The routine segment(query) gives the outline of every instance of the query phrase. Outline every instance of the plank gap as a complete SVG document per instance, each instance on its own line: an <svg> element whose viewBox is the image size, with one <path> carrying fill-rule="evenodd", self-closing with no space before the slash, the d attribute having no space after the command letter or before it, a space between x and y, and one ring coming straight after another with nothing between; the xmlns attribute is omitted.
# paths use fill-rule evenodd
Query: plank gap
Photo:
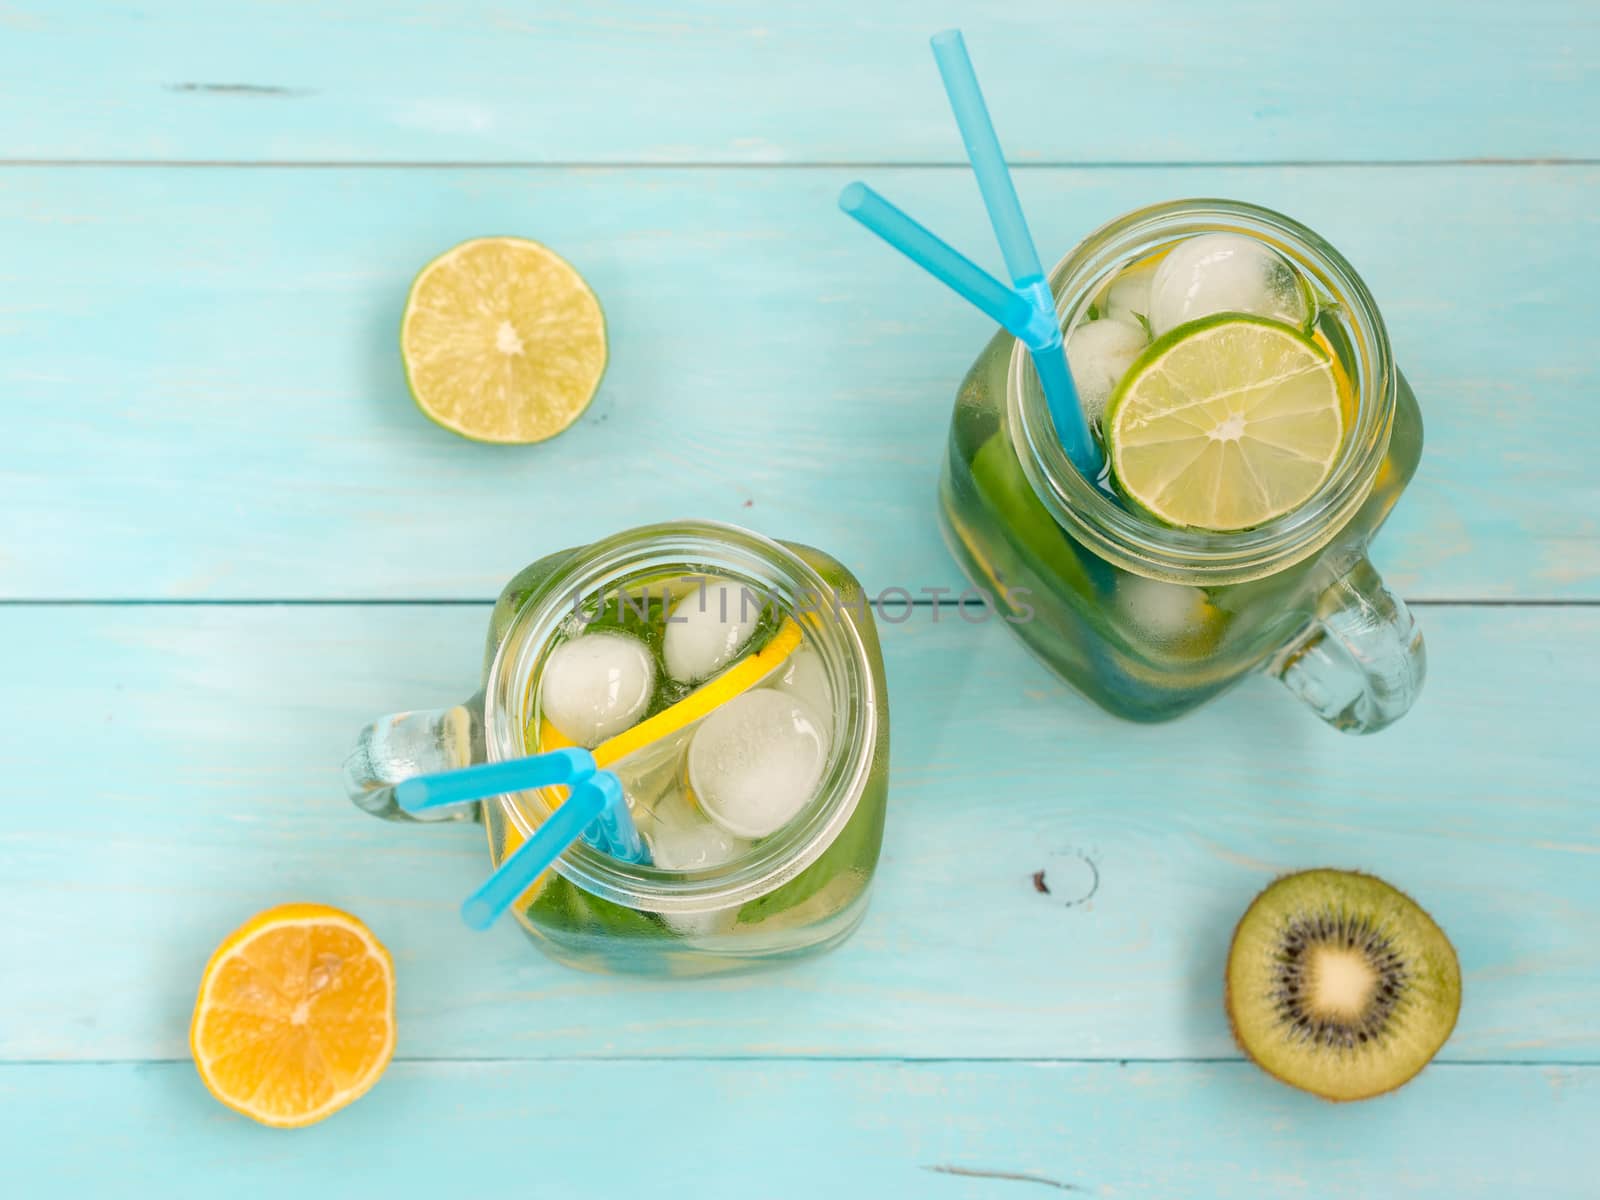
<svg viewBox="0 0 1600 1200"><path fill-rule="evenodd" d="M435 598L385 598L367 597L345 598L219 598L197 599L135 597L127 598L0 598L0 608L176 608L357 607L399 608L492 607L494 599L453 597ZM1579 609L1600 607L1600 599L1568 598L1490 598L1444 599L1406 599L1408 606L1420 608L1452 608ZM912 599L911 606L920 609L983 609L982 601ZM896 597L890 604L898 613L906 604ZM881 607L881 600L868 600L873 608Z"/></svg>
<svg viewBox="0 0 1600 1200"><path fill-rule="evenodd" d="M180 159L71 159L19 158L0 160L0 169L113 168L149 169L376 170L463 171L533 170L635 171L640 170L700 171L916 170L971 171L966 160L861 161L855 160L802 160L783 162L753 162L733 160L503 160L481 161L452 160ZM1288 168L1391 169L1486 167L1592 167L1600 165L1600 157L1487 157L1368 160L1342 159L1182 160L1013 161L1008 164L1013 172L1064 170L1276 170Z"/></svg>
<svg viewBox="0 0 1600 1200"><path fill-rule="evenodd" d="M775 1054L761 1055L616 1055L590 1054L523 1057L454 1055L410 1056L396 1054L391 1065L468 1065L581 1064L656 1065L685 1063L774 1064L809 1063L887 1065L915 1065L1114 1066L1118 1067L1244 1065L1249 1061L1241 1056L1151 1057L1083 1056L1053 1057L1027 1056L948 1056ZM188 1057L110 1057L77 1059L0 1059L0 1068L88 1068L188 1065L194 1061ZM1462 1059L1439 1058L1424 1069L1518 1068L1579 1070L1600 1069L1600 1060Z"/></svg>

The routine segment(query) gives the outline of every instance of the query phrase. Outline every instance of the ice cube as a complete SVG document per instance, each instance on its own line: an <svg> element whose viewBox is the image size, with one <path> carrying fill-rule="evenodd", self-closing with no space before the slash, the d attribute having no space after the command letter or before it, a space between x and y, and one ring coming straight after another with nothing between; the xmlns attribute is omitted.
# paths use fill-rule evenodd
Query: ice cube
<svg viewBox="0 0 1600 1200"><path fill-rule="evenodd" d="M1243 235L1216 233L1193 237L1178 244L1163 259L1153 277L1148 318L1157 337L1178 325L1220 312L1237 312L1272 318L1297 326L1305 326L1310 316L1306 291L1301 276L1289 262L1269 246Z"/></svg>
<svg viewBox="0 0 1600 1200"><path fill-rule="evenodd" d="M811 645L801 644L770 678L769 686L802 700L819 716L830 717L833 711L832 694L820 655ZM831 730L831 719L825 723Z"/></svg>
<svg viewBox="0 0 1600 1200"><path fill-rule="evenodd" d="M654 691L655 667L650 651L634 637L612 632L595 632L567 640L550 653L543 672L540 694L541 713L560 732L579 745L591 748L634 725L647 709Z"/></svg>
<svg viewBox="0 0 1600 1200"><path fill-rule="evenodd" d="M758 689L738 696L707 717L697 730L688 753L688 776L699 806L710 819L729 832L744 838L762 838L780 829L812 799L826 764L828 745L824 722L804 700L773 689Z"/></svg>
<svg viewBox="0 0 1600 1200"><path fill-rule="evenodd" d="M738 908L732 907L694 912L664 912L659 914L666 925L687 939L711 939L734 930Z"/></svg>
<svg viewBox="0 0 1600 1200"><path fill-rule="evenodd" d="M664 640L664 657L668 673L679 682L691 682L705 678L730 662L751 636L761 615L762 598L748 587L726 580L706 579L678 601L669 615Z"/></svg>
<svg viewBox="0 0 1600 1200"><path fill-rule="evenodd" d="M1149 318L1151 290L1155 269L1154 264L1124 271L1110 284L1102 303L1101 318L1120 322L1145 333L1140 317Z"/></svg>
<svg viewBox="0 0 1600 1200"><path fill-rule="evenodd" d="M1085 415L1091 422L1101 418L1112 391L1138 355L1148 342L1142 329L1115 320L1099 320L1078 325L1067 339L1066 354Z"/></svg>
<svg viewBox="0 0 1600 1200"><path fill-rule="evenodd" d="M692 871L720 867L740 857L750 846L750 842L736 837L714 824L691 806L679 790L675 790L655 805L652 822L643 830L655 867L671 871ZM691 913L666 912L661 915L667 925L685 936L704 937L732 928L737 908L723 908Z"/></svg>
<svg viewBox="0 0 1600 1200"><path fill-rule="evenodd" d="M1115 603L1131 625L1146 639L1157 645L1168 648L1205 635L1212 630L1219 615L1208 601L1206 592L1198 588L1127 574L1119 575L1115 592Z"/></svg>
<svg viewBox="0 0 1600 1200"><path fill-rule="evenodd" d="M750 846L749 841L738 837L708 820L705 815L692 808L681 792L676 792L657 803L654 812L654 822L646 833L654 865L665 870L686 871L722 866L743 854Z"/></svg>

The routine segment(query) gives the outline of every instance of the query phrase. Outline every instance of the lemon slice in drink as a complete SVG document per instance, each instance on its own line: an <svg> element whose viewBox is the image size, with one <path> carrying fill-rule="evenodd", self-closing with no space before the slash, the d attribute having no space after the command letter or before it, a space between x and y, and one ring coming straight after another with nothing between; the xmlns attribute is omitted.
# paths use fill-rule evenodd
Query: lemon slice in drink
<svg viewBox="0 0 1600 1200"><path fill-rule="evenodd" d="M1346 431L1341 379L1331 355L1311 338L1281 322L1233 314L1221 314L1177 327L1148 348L1129 369L1108 403L1105 426L1111 469L1118 486L1130 500L1167 524L1219 532L1253 528L1293 510L1311 497L1331 474Z"/></svg>
<svg viewBox="0 0 1600 1200"><path fill-rule="evenodd" d="M589 405L607 363L604 315L593 292L570 264L538 242L498 236L464 242L430 262L412 284L402 321L401 347L408 383L419 408L436 424L468 438L491 443L522 444L547 440L572 425Z"/></svg>

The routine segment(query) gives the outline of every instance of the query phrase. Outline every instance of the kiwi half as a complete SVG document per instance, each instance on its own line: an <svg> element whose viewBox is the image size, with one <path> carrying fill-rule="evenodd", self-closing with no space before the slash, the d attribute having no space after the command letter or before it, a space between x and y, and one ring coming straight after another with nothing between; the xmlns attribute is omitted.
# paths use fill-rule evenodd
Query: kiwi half
<svg viewBox="0 0 1600 1200"><path fill-rule="evenodd" d="M1319 869L1284 876L1267 887L1249 907L1235 930L1226 970L1226 1008L1237 1043L1256 1064L1280 1080L1332 1101L1364 1099L1398 1088L1420 1072L1449 1037L1458 1016L1461 992L1459 963L1452 944L1431 917L1409 897L1378 878L1355 872Z"/></svg>

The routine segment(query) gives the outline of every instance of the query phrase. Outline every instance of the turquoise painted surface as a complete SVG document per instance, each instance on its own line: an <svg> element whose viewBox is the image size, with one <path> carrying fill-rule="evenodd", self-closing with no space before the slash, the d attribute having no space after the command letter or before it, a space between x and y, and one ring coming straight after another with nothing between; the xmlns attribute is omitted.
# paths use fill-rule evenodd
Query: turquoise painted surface
<svg viewBox="0 0 1600 1200"><path fill-rule="evenodd" d="M1477 1200L1536 1195L1542 1200L1590 1200L1597 1161L1591 1135L1600 1115L1600 1071L1593 1068L1438 1067L1383 1105L1330 1106L1283 1089L1263 1089L1253 1067L1237 1064L570 1061L553 1063L398 1063L363 1104L290 1140L260 1129L242 1130L195 1089L188 1064L0 1068L0 1095L18 1114L0 1133L9 1163L36 1169L59 1137L98 1145L112 1125L133 1149L156 1144L166 1150L158 1183L107 1170L80 1154L50 1167L56 1180L94 1196L199 1195L202 1181L240 1198L320 1193L308 1180L324 1180L328 1195L347 1195L355 1178L365 1195L459 1195L518 1188L539 1196L913 1196L933 1200L1097 1196L1303 1196L1342 1200L1421 1195ZM586 1119L597 1106L624 1113L627 1154L616 1154L614 1132ZM1504 1126L1509 1112L1526 1122L1513 1140ZM1553 1166L1563 1162L1590 1174L1564 1176ZM362 1147L383 1150L352 1161ZM428 1152L407 1151L425 1138Z"/></svg>
<svg viewBox="0 0 1600 1200"><path fill-rule="evenodd" d="M828 547L874 588L954 585L959 578L928 517L955 387L990 332L983 319L840 215L834 202L842 183L860 173L999 271L1000 265L973 180L958 170L343 170L103 169L0 170L0 222L15 232L0 268L8 298L0 308L0 388L27 419L12 421L0 459L15 494L15 532L0 557L0 595L31 598L492 598L505 578L547 549L551 504L566 537L594 538L664 511L725 519ZM1052 260L1088 229L1155 198L1210 193L1244 197L1294 214L1339 243L1375 289L1402 364L1425 405L1428 447L1419 477L1378 546L1378 560L1411 598L1600 599L1600 436L1594 281L1600 278L1600 167L1453 167L1041 170L1022 176L1021 192ZM560 441L532 449L486 450L432 427L408 400L396 349L399 316L411 275L439 249L483 231L533 234L566 253L598 290L614 335L611 366L590 414Z"/></svg>
<svg viewBox="0 0 1600 1200"><path fill-rule="evenodd" d="M1600 427L1594 420L1600 28L1586 2L1354 4L1329 12L1261 3L748 5L233 4L22 3L1 5L0 297L0 758L10 784L0 820L0 1174L6 1195L345 1195L354 1169L374 1194L446 1193L519 1179L551 1197L684 1196L1584 1197L1599 1174L1600 838L1592 684L1600 668ZM489 598L512 570L545 549L677 509L824 544L876 587L955 583L932 526L932 486L952 390L987 330L833 211L838 186L862 175L992 265L996 258L923 42L951 22L965 25L1047 256L1123 209L1179 194L1229 194L1283 208L1330 236L1372 283L1428 420L1424 466L1378 546L1380 564L1419 610L1433 671L1420 708L1392 732L1360 743L1329 734L1262 680L1170 728L1120 726L1075 698L1002 634L927 606L883 638L896 702L891 821L875 904L858 937L827 959L770 976L691 984L621 982L557 970L506 929L469 936L453 913L486 857L468 829L400 830L362 817L339 798L338 763L356 727L376 712L455 701L470 686ZM1336 1109L1297 1095L1237 1060L1220 1011L1220 968L1232 920L1275 871L1325 862L1377 870L1417 895L1457 941L1467 981L1461 1024L1435 1067L1393 1098ZM208 1100L187 1061L185 1030L199 968L219 936L259 907L293 897L342 903L366 917L396 952L402 1025L398 1062L373 1094L319 1128L288 1136L257 1129ZM614 363L591 413L551 447L508 451L466 445L430 427L404 398L393 332L411 271L453 240L495 230L547 239L584 270L608 307ZM610 1156L577 1114L623 1111L630 1155Z"/></svg>
<svg viewBox="0 0 1600 1200"><path fill-rule="evenodd" d="M189 0L134 7L105 0L10 0L0 21L0 99L10 112L31 114L0 133L0 154L22 158L374 161L960 162L962 151L925 49L930 31L963 25L1011 153L1026 162L1147 162L1596 157L1600 142L1592 117L1600 72L1600 31L1585 0L1430 0L1424 3L1348 0L1334 8L1245 0L1198 6L1187 0L1146 0L1134 6L1067 0L894 0L761 3L635 0L591 5L501 3L496 0L334 0L313 6Z"/></svg>
<svg viewBox="0 0 1600 1200"><path fill-rule="evenodd" d="M622 984L552 967L509 924L480 937L463 930L456 909L488 867L481 829L401 827L365 818L340 800L339 766L360 722L390 708L448 705L473 689L487 606L124 607L0 609L0 642L14 650L0 688L0 761L29 763L23 792L48 793L61 762L77 760L70 821L48 804L10 812L2 836L18 952L1 958L0 1062L182 1058L197 974L219 937L254 911L290 896L321 900L364 914L397 956L403 1055L421 1057L713 1056L1234 1058L1220 1002L1222 964L1234 920L1275 873L1309 863L1353 864L1402 881L1452 935L1462 958L1468 997L1446 1060L1588 1062L1600 1057L1592 999L1600 982L1600 818L1593 801L1592 709L1581 689L1600 674L1600 608L1422 607L1435 669L1424 701L1396 737L1336 738L1265 679L1171 727L1130 727L1099 712L1037 666L1000 625L974 627L950 612L881 627L894 709L890 821L872 910L857 938L805 968L711 983ZM80 730L91 730L96 754L78 754Z"/></svg>

